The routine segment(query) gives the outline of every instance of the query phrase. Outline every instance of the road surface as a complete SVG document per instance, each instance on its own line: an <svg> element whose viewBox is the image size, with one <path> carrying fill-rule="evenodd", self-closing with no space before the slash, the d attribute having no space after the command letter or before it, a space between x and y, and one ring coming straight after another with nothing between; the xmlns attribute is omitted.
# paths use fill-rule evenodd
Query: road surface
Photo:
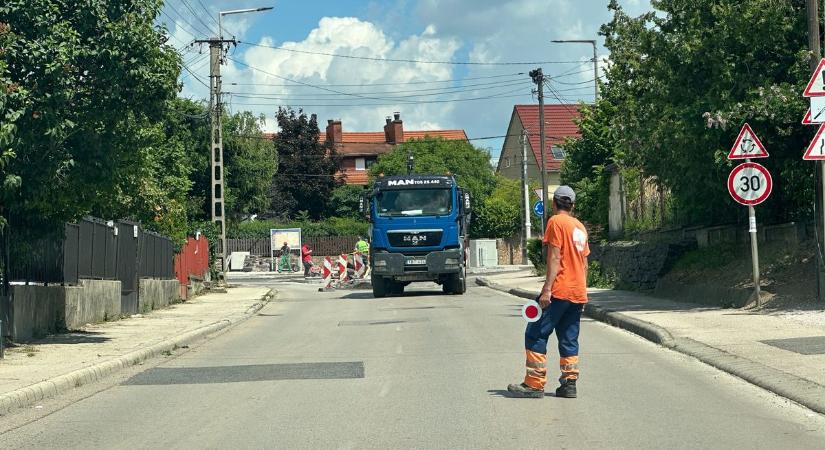
<svg viewBox="0 0 825 450"><path fill-rule="evenodd" d="M436 285L415 287L409 296L373 300L369 291L317 292L317 287L288 283L278 285L279 297L255 317L212 340L124 374L78 398L51 401L40 409L5 417L7 431L0 435L1 448L122 448L126 449L259 448L475 448L777 448L812 449L825 447L825 418L684 356L653 345L631 334L586 319L581 339L582 358L578 400L552 398L553 383L544 399L514 399L506 397L506 384L521 381L523 370L521 299L474 286L463 296L442 296Z"/></svg>

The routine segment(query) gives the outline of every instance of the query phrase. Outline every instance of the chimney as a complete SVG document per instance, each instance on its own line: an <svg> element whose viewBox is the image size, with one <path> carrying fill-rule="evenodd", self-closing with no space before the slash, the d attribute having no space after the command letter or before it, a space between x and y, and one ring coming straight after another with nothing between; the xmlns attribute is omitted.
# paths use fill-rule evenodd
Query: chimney
<svg viewBox="0 0 825 450"><path fill-rule="evenodd" d="M393 115L394 120L390 120L388 116L384 128L386 141L387 143L396 144L404 142L403 127L403 123L400 117L400 112L395 112Z"/></svg>
<svg viewBox="0 0 825 450"><path fill-rule="evenodd" d="M326 131L326 135L327 139L333 143L337 144L342 142L342 124L341 120L334 120L330 119L327 126Z"/></svg>

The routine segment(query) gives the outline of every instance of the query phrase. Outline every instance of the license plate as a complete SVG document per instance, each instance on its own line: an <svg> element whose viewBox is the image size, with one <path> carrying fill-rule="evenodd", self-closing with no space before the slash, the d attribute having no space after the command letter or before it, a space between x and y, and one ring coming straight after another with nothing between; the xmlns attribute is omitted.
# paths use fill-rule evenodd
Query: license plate
<svg viewBox="0 0 825 450"><path fill-rule="evenodd" d="M410 258L412 259L407 259L406 264L409 265L426 265L426 259L414 259Z"/></svg>

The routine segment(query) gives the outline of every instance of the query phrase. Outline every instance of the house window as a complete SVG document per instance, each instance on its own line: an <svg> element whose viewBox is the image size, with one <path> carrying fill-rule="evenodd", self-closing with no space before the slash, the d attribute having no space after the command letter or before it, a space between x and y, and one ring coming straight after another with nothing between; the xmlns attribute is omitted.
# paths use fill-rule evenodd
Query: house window
<svg viewBox="0 0 825 450"><path fill-rule="evenodd" d="M376 159L374 158L369 158L371 159L366 159L365 162L366 168L368 169L373 166L376 162Z"/></svg>
<svg viewBox="0 0 825 450"><path fill-rule="evenodd" d="M559 160L564 160L566 157L566 153L563 148L562 148L558 146L552 146L551 148L552 154L554 159Z"/></svg>
<svg viewBox="0 0 825 450"><path fill-rule="evenodd" d="M355 161L355 170L358 171L362 171L366 170L366 163L365 158L356 158Z"/></svg>

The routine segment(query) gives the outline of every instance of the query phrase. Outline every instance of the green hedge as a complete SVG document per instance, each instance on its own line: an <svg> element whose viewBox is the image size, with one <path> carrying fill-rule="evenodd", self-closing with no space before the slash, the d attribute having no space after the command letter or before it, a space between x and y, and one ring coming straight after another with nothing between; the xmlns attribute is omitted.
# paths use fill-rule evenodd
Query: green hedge
<svg viewBox="0 0 825 450"><path fill-rule="evenodd" d="M270 229L301 228L303 236L308 237L343 236L366 235L368 228L368 224L365 220L349 218L333 217L318 222L306 221L288 221L266 220L239 223L230 225L227 230L227 238L261 238L270 236Z"/></svg>

